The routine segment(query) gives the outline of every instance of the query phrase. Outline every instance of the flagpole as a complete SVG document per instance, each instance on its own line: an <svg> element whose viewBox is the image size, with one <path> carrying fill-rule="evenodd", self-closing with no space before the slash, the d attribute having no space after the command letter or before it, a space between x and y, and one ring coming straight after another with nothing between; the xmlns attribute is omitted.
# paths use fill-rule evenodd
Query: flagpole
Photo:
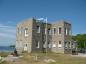
<svg viewBox="0 0 86 64"><path fill-rule="evenodd" d="M47 55L47 45L48 47L47 42L47 16L46 19L46 57Z"/></svg>

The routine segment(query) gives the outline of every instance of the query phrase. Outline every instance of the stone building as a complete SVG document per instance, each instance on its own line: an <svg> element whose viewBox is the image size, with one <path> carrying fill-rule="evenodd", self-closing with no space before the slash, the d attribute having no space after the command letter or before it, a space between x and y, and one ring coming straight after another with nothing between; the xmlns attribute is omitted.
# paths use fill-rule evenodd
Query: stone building
<svg viewBox="0 0 86 64"><path fill-rule="evenodd" d="M71 32L71 24L62 20L63 21L56 22L52 24L48 23L47 24L47 29L46 27L46 23L42 20L38 20L34 18L32 18L27 20L26 20L18 24L17 23L16 32L16 48L19 53L24 52L29 52L27 53L36 52L49 52L64 53L71 53L73 48L75 48L74 45L74 43L72 43Z"/></svg>

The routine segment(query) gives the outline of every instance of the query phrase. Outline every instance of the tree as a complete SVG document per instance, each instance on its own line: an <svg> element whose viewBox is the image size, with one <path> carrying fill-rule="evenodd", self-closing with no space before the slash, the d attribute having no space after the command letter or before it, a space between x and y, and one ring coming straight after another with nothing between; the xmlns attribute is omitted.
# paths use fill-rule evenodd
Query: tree
<svg viewBox="0 0 86 64"><path fill-rule="evenodd" d="M78 42L78 48L82 49L86 49L86 34L77 34L76 36L72 36L72 38L73 40Z"/></svg>

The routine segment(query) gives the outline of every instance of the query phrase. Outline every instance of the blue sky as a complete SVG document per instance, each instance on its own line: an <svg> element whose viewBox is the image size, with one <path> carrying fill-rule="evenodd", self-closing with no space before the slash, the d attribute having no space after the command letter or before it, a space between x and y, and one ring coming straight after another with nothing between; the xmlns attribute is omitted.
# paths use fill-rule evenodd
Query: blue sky
<svg viewBox="0 0 86 64"><path fill-rule="evenodd" d="M43 18L47 17L48 18L48 22L52 22L50 23L57 21L57 20L61 20L63 19L69 21L72 25L72 31L73 35L78 34L86 33L86 28L85 30L86 26L86 0L0 0L0 46L3 45L7 46L6 45L14 44L16 39L16 24L22 21L23 20L33 17L45 17Z"/></svg>

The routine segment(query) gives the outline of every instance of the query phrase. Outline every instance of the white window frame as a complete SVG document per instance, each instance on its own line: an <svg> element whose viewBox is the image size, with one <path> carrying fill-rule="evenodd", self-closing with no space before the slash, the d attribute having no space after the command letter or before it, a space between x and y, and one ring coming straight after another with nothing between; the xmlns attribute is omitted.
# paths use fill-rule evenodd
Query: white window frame
<svg viewBox="0 0 86 64"><path fill-rule="evenodd" d="M68 29L69 28L65 27L65 35L68 35Z"/></svg>
<svg viewBox="0 0 86 64"><path fill-rule="evenodd" d="M24 34L26 38L28 36L27 31L28 30L24 29ZM28 29L28 28L27 27L27 29Z"/></svg>

